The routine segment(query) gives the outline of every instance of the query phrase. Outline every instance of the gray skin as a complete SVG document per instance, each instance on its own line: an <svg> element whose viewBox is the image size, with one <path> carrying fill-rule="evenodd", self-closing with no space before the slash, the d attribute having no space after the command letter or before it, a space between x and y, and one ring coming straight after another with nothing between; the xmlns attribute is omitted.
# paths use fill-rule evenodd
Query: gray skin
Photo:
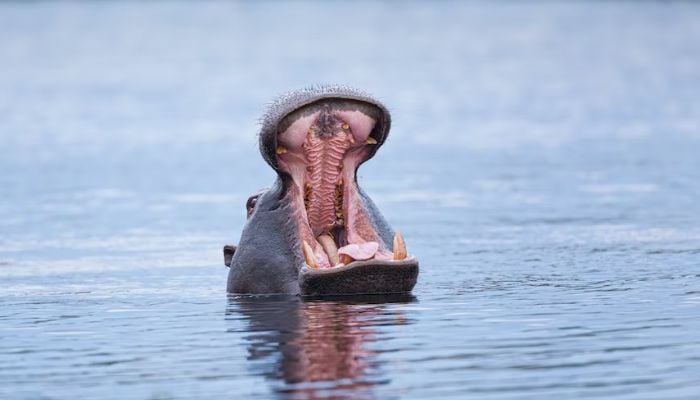
<svg viewBox="0 0 700 400"><path fill-rule="evenodd" d="M314 269L307 266L302 253L295 219L292 211L291 176L278 165L276 154L278 134L291 123L284 118L304 107L322 107L327 103L337 106L354 105L371 113L378 121L370 135L378 142L365 161L373 156L387 138L391 122L389 112L380 102L361 92L341 86L324 86L290 93L280 97L270 105L262 120L262 126L259 136L261 154L268 164L277 172L278 176L272 187L251 197L247 203L248 220L243 230L238 246L224 246L225 264L230 267L227 289L229 293L262 294L278 293L297 294L308 296L357 294L400 293L410 292L416 283L418 272L418 261L414 258L398 261L368 260L330 269ZM371 223L387 249L392 250L394 232L369 197L359 188L359 194L363 201Z"/></svg>

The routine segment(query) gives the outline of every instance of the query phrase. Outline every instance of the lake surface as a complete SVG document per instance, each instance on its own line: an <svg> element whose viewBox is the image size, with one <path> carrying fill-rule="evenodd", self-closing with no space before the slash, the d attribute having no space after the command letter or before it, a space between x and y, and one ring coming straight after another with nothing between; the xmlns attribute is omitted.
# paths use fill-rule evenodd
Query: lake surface
<svg viewBox="0 0 700 400"><path fill-rule="evenodd" d="M692 3L561 4L557 3L315 3L93 3L5 2L0 4L0 399L173 398L537 398L700 399L700 6ZM372 92L390 107L395 122L389 140L375 158L360 169L360 182L421 261L421 274L412 296L359 298L306 301L286 295L256 298L227 295L221 246L236 243L245 220L245 200L275 177L256 150L257 119L273 95L312 83L346 83Z"/></svg>

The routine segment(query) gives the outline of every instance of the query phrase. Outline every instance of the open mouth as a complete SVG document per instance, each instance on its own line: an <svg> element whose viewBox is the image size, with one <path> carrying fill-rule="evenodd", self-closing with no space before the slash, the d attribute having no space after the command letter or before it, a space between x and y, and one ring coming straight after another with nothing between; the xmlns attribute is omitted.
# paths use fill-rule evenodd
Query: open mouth
<svg viewBox="0 0 700 400"><path fill-rule="evenodd" d="M291 197L293 216L298 227L299 249L309 269L332 269L356 265L361 266L375 263L382 265L403 264L414 259L407 252L401 233L395 232L392 243L386 243L377 229L356 181L356 171L359 165L374 154L375 148L382 140L380 131L374 129L381 115L381 111L373 105L352 100L324 99L298 109L284 117L278 126L276 153L278 165L291 179L288 192Z"/></svg>

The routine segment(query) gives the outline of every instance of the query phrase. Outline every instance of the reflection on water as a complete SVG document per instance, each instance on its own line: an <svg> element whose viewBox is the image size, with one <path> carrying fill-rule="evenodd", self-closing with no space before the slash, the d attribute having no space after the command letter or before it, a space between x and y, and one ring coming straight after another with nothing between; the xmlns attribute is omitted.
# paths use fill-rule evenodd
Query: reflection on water
<svg viewBox="0 0 700 400"><path fill-rule="evenodd" d="M700 67L700 6L691 2L402 2L206 2L0 2L0 399L338 398L489 399L534 398L697 399L700 392ZM256 122L271 95L316 83L346 83L369 91L391 108L393 128L387 144L357 172L359 181L422 264L413 299L343 299L303 301L288 297L227 298L221 245L237 242L245 220L244 199L272 182L273 172L257 152Z"/></svg>
<svg viewBox="0 0 700 400"><path fill-rule="evenodd" d="M372 342L377 340L377 326L388 323L407 326L411 323L401 312L385 308L385 303L408 303L416 300L412 295L392 295L388 296L354 296L334 299L312 300L303 300L295 296L230 296L227 315L243 314L248 319L250 335L246 336L250 363L261 370L256 372L280 383L275 385L277 394L284 398L326 398L330 396L338 398L364 398L371 397L373 386L388 379L382 375L381 363L372 349Z"/></svg>

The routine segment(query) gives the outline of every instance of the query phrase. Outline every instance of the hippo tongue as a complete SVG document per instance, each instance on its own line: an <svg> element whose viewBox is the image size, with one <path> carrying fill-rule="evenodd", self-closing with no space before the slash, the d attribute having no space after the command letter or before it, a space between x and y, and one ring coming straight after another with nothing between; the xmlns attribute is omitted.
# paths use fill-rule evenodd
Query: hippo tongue
<svg viewBox="0 0 700 400"><path fill-rule="evenodd" d="M365 242L367 243L355 244L350 244L345 246L338 249L338 254L348 256L354 260L367 260L373 258L377 251L379 246L377 242Z"/></svg>

